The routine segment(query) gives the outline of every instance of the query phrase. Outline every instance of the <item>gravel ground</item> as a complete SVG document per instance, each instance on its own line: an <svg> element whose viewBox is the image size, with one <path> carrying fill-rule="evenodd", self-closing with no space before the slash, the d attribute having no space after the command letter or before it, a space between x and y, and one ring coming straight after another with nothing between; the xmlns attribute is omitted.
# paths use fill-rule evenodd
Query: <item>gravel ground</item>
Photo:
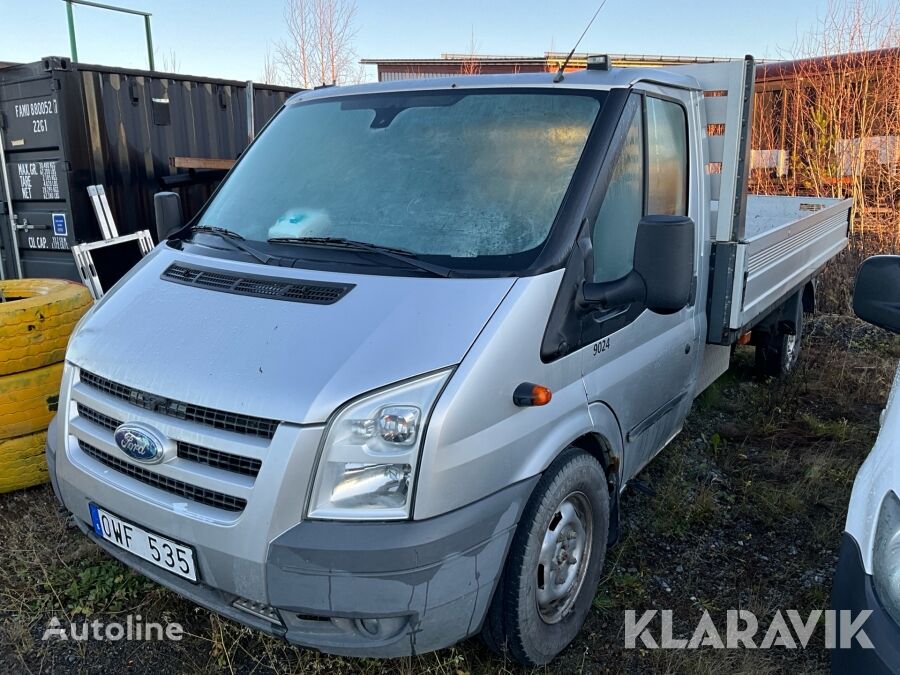
<svg viewBox="0 0 900 675"><path fill-rule="evenodd" d="M811 609L827 609L833 570L853 477L877 435L877 422L900 351L899 339L848 317L822 316L809 324L798 371L785 380L762 382L751 377L752 350L739 347L731 370L697 400L682 434L647 468L640 481L650 489L627 489L622 500L623 526L621 541L608 553L606 569L590 616L579 638L544 672L671 672L708 673L825 672L829 664L821 630L815 633L806 648L661 650L624 648L624 610L672 609L675 637L689 637L705 610L724 634L726 609L751 609L765 630L777 610L797 609L804 618ZM491 655L477 639L422 657L385 662L328 657L270 639L200 609L118 565L67 525L48 487L0 496L0 672L94 672L121 671L156 674L185 672L440 673L525 672L508 661ZM71 621L123 621L127 613L141 614L145 621L182 623L186 633L180 642L41 641L41 635L54 615L66 626Z"/></svg>

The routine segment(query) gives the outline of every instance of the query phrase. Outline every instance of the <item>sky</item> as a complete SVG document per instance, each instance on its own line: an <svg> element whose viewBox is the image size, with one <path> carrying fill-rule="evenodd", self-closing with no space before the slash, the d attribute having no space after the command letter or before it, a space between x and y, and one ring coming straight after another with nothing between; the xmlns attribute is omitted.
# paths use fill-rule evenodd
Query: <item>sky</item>
<svg viewBox="0 0 900 675"><path fill-rule="evenodd" d="M544 0L456 0L452 2L428 0L357 0L355 51L363 58L437 57L446 52L466 52L473 36L478 54L539 55L548 50L569 51L599 4L597 0L556 3ZM824 14L829 0L756 0L751 3L732 0L608 0L578 50L585 52L739 57L749 53L759 58L785 58L791 54L801 36L807 33ZM260 80L267 48L284 36L283 8L285 0L100 0L152 13L152 29L158 69L163 55L175 54L179 72L212 77ZM62 0L0 0L0 61L30 62L49 55L70 55L65 4ZM135 68L148 67L142 18L76 5L74 11L79 61ZM374 80L374 68L367 73Z"/></svg>

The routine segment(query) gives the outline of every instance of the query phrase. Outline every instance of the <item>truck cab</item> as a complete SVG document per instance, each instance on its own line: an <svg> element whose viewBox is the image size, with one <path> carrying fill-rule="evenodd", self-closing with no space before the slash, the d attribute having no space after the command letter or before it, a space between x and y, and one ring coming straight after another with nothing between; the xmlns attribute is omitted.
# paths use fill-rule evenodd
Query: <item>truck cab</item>
<svg viewBox="0 0 900 675"><path fill-rule="evenodd" d="M732 343L753 329L762 367L775 374L793 363L816 273L846 245L849 201L747 196L745 173L754 63L745 61L665 69L608 69L602 59L557 81L552 74L477 76L318 89L293 96L248 149L199 215L183 226L175 209L160 208L161 243L93 308L70 340L58 413L46 448L54 490L85 534L122 562L209 609L297 644L339 654L388 657L428 652L481 632L489 646L525 664L546 664L574 638L588 614L609 545L618 531L618 496L628 483L679 431L695 396L727 368Z"/></svg>

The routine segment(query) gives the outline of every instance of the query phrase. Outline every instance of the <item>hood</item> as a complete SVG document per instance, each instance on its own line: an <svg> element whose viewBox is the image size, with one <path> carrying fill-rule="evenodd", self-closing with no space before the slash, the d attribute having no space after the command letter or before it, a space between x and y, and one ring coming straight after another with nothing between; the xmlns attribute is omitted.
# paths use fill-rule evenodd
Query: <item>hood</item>
<svg viewBox="0 0 900 675"><path fill-rule="evenodd" d="M298 423L323 423L338 406L360 394L427 372L458 364L516 280L512 279L453 279L347 274L256 265L187 254L159 246L120 285L104 297L70 340L67 360L102 377L161 396L221 410ZM243 295L180 284L160 277L172 263L201 266L226 273L272 277L285 281L317 281L355 285L333 305L314 304Z"/></svg>

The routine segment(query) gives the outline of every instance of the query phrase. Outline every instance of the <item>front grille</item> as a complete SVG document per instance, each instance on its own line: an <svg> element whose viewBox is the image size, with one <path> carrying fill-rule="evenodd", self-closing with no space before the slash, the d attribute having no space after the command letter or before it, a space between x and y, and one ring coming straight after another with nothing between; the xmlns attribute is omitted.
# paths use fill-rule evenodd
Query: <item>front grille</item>
<svg viewBox="0 0 900 675"><path fill-rule="evenodd" d="M144 468L135 466L117 458L79 439L78 443L80 448L84 453L108 467L143 483L189 500L209 506L231 512L242 512L246 506L246 500L185 483L185 482L156 474Z"/></svg>
<svg viewBox="0 0 900 675"><path fill-rule="evenodd" d="M155 395L111 381L88 371L81 370L81 382L106 394L127 402L138 407L171 417L204 425L223 430L270 439L272 438L280 422L274 420L227 412L195 405Z"/></svg>
<svg viewBox="0 0 900 675"><path fill-rule="evenodd" d="M326 305L334 304L354 288L354 284L347 284L318 281L288 280L264 276L234 274L192 265L173 263L162 273L161 278L177 283L217 291L279 300Z"/></svg>
<svg viewBox="0 0 900 675"><path fill-rule="evenodd" d="M243 457L179 441L177 445L178 457L186 460L204 464L227 471L253 477L257 476L261 467L261 463L259 459Z"/></svg>
<svg viewBox="0 0 900 675"><path fill-rule="evenodd" d="M256 477L261 469L261 461L257 459L244 457L176 440L178 458L202 464L234 473ZM120 425L121 421L94 410L78 402L77 408L79 416L110 431L114 431Z"/></svg>
<svg viewBox="0 0 900 675"><path fill-rule="evenodd" d="M77 406L78 414L89 421L110 431L114 431L122 422L90 408L80 403Z"/></svg>

